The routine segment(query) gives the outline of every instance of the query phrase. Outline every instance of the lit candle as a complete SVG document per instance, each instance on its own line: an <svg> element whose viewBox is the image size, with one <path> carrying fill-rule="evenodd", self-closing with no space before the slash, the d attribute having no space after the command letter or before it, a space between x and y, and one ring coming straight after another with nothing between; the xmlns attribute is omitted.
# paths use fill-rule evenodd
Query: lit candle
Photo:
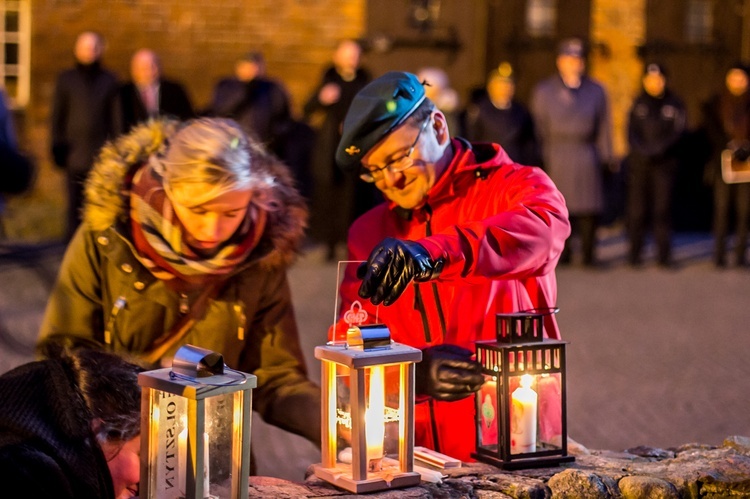
<svg viewBox="0 0 750 499"><path fill-rule="evenodd" d="M178 436L178 480L180 492L186 495L186 484L188 465L187 438L187 427ZM203 473L204 493L204 497L209 497L209 488L210 484L209 475L208 433L204 433L204 468Z"/></svg>
<svg viewBox="0 0 750 499"><path fill-rule="evenodd" d="M531 387L534 378L528 374L524 374L520 380L520 386L512 394L511 435L511 453L527 453L536 451L537 413L537 394Z"/></svg>
<svg viewBox="0 0 750 499"><path fill-rule="evenodd" d="M371 471L379 471L381 467L381 462L383 454L385 427L384 417L385 409L384 366L373 366L370 371L370 378L368 406L365 412L366 440L367 449L368 469Z"/></svg>

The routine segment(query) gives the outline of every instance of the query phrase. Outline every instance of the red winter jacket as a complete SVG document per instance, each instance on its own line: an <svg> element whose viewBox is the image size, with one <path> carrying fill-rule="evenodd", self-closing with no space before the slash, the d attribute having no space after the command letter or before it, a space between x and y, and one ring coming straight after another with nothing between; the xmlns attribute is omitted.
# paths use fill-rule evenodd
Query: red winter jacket
<svg viewBox="0 0 750 499"><path fill-rule="evenodd" d="M441 344L455 344L474 351L474 340L495 338L495 313L555 308L557 297L555 267L570 229L565 201L548 176L540 168L517 165L497 144L470 144L460 139L453 139L454 159L429 193L426 205L408 213L391 203L381 204L358 218L350 228L348 240L350 260L366 260L373 248L386 236L415 241L424 246L433 258L444 257L445 266L438 279L430 282L409 285L395 304L376 308L368 301L358 299L359 282L355 275L357 264L349 264L341 286L342 316L357 299L369 315L368 321L387 324L394 341L420 348ZM474 397L454 402L444 402L426 399L416 404L416 445L423 445L468 462L475 443ZM544 324L546 336L560 338L554 315L547 315ZM346 331L344 325L337 328L337 338Z"/></svg>

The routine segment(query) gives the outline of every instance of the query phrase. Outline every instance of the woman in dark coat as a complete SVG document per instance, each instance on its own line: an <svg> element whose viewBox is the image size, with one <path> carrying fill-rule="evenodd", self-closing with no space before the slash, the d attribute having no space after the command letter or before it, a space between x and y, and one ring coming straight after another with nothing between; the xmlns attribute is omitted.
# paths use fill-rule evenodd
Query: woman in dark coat
<svg viewBox="0 0 750 499"><path fill-rule="evenodd" d="M137 496L140 467L140 388L137 382L138 367L112 354L95 350L79 349L73 352L59 351L48 359L23 365L0 376L0 458L0 477L6 497L22 497L26 499L123 499Z"/></svg>

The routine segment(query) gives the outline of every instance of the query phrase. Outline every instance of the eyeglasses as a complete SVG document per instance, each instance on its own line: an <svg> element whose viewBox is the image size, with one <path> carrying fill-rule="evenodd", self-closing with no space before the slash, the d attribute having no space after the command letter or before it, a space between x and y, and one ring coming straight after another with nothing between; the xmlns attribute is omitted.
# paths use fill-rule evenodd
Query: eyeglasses
<svg viewBox="0 0 750 499"><path fill-rule="evenodd" d="M384 169L392 173L402 172L413 166L414 163L410 156L411 156L419 140L421 135L426 128L430 121L431 114L425 120L419 130L418 134L406 153L399 158L388 163L384 166L380 168L368 169L363 167L360 173L360 177L364 182L372 183L380 181L384 176Z"/></svg>

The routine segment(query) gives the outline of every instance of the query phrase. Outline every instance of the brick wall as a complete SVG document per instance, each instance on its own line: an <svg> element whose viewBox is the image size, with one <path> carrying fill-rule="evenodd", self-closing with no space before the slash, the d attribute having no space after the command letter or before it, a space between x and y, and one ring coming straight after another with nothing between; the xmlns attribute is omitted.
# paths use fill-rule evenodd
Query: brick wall
<svg viewBox="0 0 750 499"><path fill-rule="evenodd" d="M32 5L31 90L30 105L18 115L21 142L39 160L40 172L35 191L21 199L12 199L6 216L6 225L10 236L45 239L62 235L62 221L56 219L65 202L61 175L50 166L47 127L56 74L73 64L72 49L77 32L95 30L103 34L107 41L104 63L124 79L128 77L129 59L135 50L148 46L161 55L164 76L182 81L186 86L195 106L200 109L208 103L213 85L220 77L231 74L235 58L251 49L261 49L266 55L269 74L285 82L292 96L295 109L299 110L316 84L323 68L329 61L335 42L341 38L362 36L365 0L137 0L35 0Z"/></svg>

